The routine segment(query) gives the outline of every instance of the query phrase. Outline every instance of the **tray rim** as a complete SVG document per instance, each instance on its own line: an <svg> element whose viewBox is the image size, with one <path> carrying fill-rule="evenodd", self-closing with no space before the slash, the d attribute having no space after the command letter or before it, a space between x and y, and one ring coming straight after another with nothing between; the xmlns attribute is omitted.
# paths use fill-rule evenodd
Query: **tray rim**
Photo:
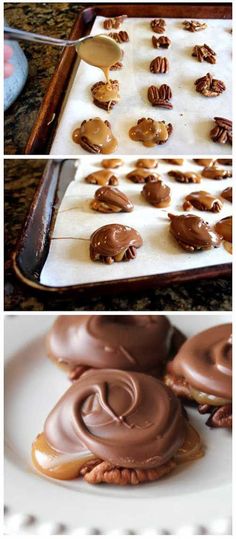
<svg viewBox="0 0 236 539"><path fill-rule="evenodd" d="M66 91L76 62L77 56L75 50L71 48L65 48L49 82L28 139L25 147L23 151L24 155L49 155L55 133L57 128L57 124L62 108L64 104ZM73 39L79 36L87 35L83 32L84 20L88 14L97 16L101 14L100 9L102 8L119 10L122 6L133 6L135 2L123 3L105 4L96 4L83 8L75 20L68 38ZM154 6L168 6L168 9L173 6L184 6L188 7L201 6L202 10L215 6L224 8L229 11L228 16L224 18L232 20L232 12L233 2L209 2L205 3L193 2L189 3L181 2L172 2L167 4L163 3L146 3L145 7ZM45 142L41 141L40 146L43 153L33 149L38 142L39 131L44 125L47 130L49 125L49 134L46 138ZM59 79L63 80L59 96L57 89ZM64 66L67 66L68 74L64 75ZM138 7L143 4L137 4ZM50 119L48 116L50 110Z"/></svg>
<svg viewBox="0 0 236 539"><path fill-rule="evenodd" d="M141 288L145 289L188 282L193 282L200 279L211 279L215 277L231 277L232 273L232 262L192 269L166 273L111 280L63 286L48 286L30 278L24 273L24 269L19 262L19 258L21 251L24 246L24 240L30 221L34 216L35 202L37 202L39 193L40 193L47 178L46 172L50 166L52 166L60 160L57 159L48 159L42 175L35 192L20 233L19 238L12 254L12 259L13 269L18 279L25 285L42 292L59 293L60 295L70 293L75 291L81 294L92 292L100 293L104 294L109 293L110 288L116 286L118 291L127 291L127 287L131 292ZM62 157L61 162L56 171L57 175L57 181L55 197L58 191L58 185L62 164L67 160ZM54 220L56 213L55 206L52 210L50 222L50 229L47 233L50 246L50 236L51 226Z"/></svg>

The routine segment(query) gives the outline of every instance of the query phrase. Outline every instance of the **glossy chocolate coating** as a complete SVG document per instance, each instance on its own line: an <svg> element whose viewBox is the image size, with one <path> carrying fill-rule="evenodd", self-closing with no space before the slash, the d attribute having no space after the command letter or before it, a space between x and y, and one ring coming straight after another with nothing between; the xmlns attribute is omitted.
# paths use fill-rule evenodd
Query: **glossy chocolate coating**
<svg viewBox="0 0 236 539"><path fill-rule="evenodd" d="M224 240L229 242L232 243L232 216L229 216L222 219L216 223L215 228L216 232L221 235L224 239Z"/></svg>
<svg viewBox="0 0 236 539"><path fill-rule="evenodd" d="M226 200L232 203L232 187L228 187L222 191L221 196L222 197Z"/></svg>
<svg viewBox="0 0 236 539"><path fill-rule="evenodd" d="M182 246L182 248L188 251L200 250L209 249L213 247L217 247L221 244L222 237L220 236L210 228L209 224L199 217L194 215L188 214L178 215L168 214L171 221L170 230L172 234L175 238L178 243Z"/></svg>
<svg viewBox="0 0 236 539"><path fill-rule="evenodd" d="M134 229L130 227L119 224L109 224L99 228L91 235L90 242L90 255L92 260L96 260L102 257L114 257L125 251L131 247L138 248L142 246L143 242L141 237L139 233Z"/></svg>
<svg viewBox="0 0 236 539"><path fill-rule="evenodd" d="M147 202L156 207L166 207L170 204L171 198L170 193L170 189L163 181L159 180L155 181L146 183L143 188L142 193L143 196Z"/></svg>
<svg viewBox="0 0 236 539"><path fill-rule="evenodd" d="M232 399L232 345L231 338L232 328L231 324L222 324L206 330L186 340L173 360L168 365L168 371L172 374L184 377L187 382L194 388L210 395L215 395L227 399Z"/></svg>
<svg viewBox="0 0 236 539"><path fill-rule="evenodd" d="M47 350L49 357L72 370L77 367L107 368L146 372L155 371L160 374L164 364L179 348L184 341L184 337L173 327L165 316L161 315L81 315L63 316L57 318L47 337ZM175 337L179 337L178 342Z"/></svg>
<svg viewBox="0 0 236 539"><path fill-rule="evenodd" d="M131 212L133 209L133 205L126 195L118 189L106 186L105 186L98 189L95 193L95 197L94 201L92 201L91 205L92 209L102 212L106 213L119 212Z"/></svg>
<svg viewBox="0 0 236 539"><path fill-rule="evenodd" d="M171 390L153 377L142 374L106 369L97 371L91 370L83 375L79 381L72 385L60 400L49 415L46 421L44 431L48 443L55 449L64 453L75 453L81 450L81 445L90 450L93 455L118 466L146 469L161 465L171 459L182 445L185 437L185 423L180 403Z"/></svg>

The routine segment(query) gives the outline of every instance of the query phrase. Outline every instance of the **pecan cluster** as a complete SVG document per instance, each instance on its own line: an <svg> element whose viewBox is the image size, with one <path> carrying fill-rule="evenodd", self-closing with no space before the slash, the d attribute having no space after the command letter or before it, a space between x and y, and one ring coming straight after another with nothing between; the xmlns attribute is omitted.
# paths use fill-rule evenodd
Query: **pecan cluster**
<svg viewBox="0 0 236 539"><path fill-rule="evenodd" d="M199 173L195 172L187 172L172 170L171 169L168 173L168 175L174 178L177 182L184 183L200 183L201 181L201 176Z"/></svg>
<svg viewBox="0 0 236 539"><path fill-rule="evenodd" d="M221 168L215 165L211 166L209 166L204 168L201 173L203 177L205 177L211 179L221 180L222 179L226 179L230 177L232 177L232 171Z"/></svg>
<svg viewBox="0 0 236 539"><path fill-rule="evenodd" d="M183 26L185 30L192 32L194 32L206 29L207 28L207 24L205 23L193 20L189 21L185 20L183 23Z"/></svg>
<svg viewBox="0 0 236 539"><path fill-rule="evenodd" d="M127 15L121 15L123 16L118 16L113 18L107 19L105 20L103 25L106 30L116 29L120 28L121 25L127 17Z"/></svg>
<svg viewBox="0 0 236 539"><path fill-rule="evenodd" d="M215 122L215 126L210 132L210 136L213 141L216 142L223 144L228 143L232 144L232 121L221 117L216 117L214 118Z"/></svg>
<svg viewBox="0 0 236 539"><path fill-rule="evenodd" d="M97 153L101 153L101 147L97 145L90 142L87 137L83 136L80 139L80 144L82 148L90 153L92 153L96 154ZM106 119L104 122L107 126L107 127L111 129L111 124ZM81 123L81 127L88 121L86 120L85 120Z"/></svg>
<svg viewBox="0 0 236 539"><path fill-rule="evenodd" d="M152 36L152 43L154 48L163 48L167 49L171 45L171 41L168 37L163 35L158 38L156 36Z"/></svg>
<svg viewBox="0 0 236 539"><path fill-rule="evenodd" d="M115 40L118 43L128 42L129 40L129 36L127 32L125 31L120 31L118 32L112 32L108 34L108 36Z"/></svg>
<svg viewBox="0 0 236 539"><path fill-rule="evenodd" d="M152 106L162 107L163 108L170 109L174 108L170 101L172 97L172 93L171 89L168 85L164 84L159 87L153 85L148 88L148 99Z"/></svg>
<svg viewBox="0 0 236 539"><path fill-rule="evenodd" d="M159 57L154 58L150 64L150 70L151 72L156 74L159 73L167 73L169 70L169 62L167 58L158 56Z"/></svg>
<svg viewBox="0 0 236 539"><path fill-rule="evenodd" d="M215 79L214 80L212 76L209 72L206 75L196 80L195 83L196 91L200 93L206 97L215 97L219 95L225 91L226 87L223 81Z"/></svg>
<svg viewBox="0 0 236 539"><path fill-rule="evenodd" d="M203 414L210 413L210 415L206 423L206 425L207 425L214 428L232 428L232 406L231 404L227 404L217 407L216 407L206 404L202 405L201 404L198 408L199 413Z"/></svg>
<svg viewBox="0 0 236 539"><path fill-rule="evenodd" d="M146 469L119 467L106 461L101 461L97 460L86 464L81 468L80 473L87 482L91 484L96 484L103 483L121 485L137 485L141 483L155 481L170 472L175 468L176 464L174 460L170 460L166 463L156 468Z"/></svg>
<svg viewBox="0 0 236 539"><path fill-rule="evenodd" d="M165 32L166 28L166 24L165 20L160 18L161 19L153 19L150 24L151 24L151 28L155 33L162 34Z"/></svg>
<svg viewBox="0 0 236 539"><path fill-rule="evenodd" d="M102 82L104 81L99 81L92 86L91 91L93 97L93 101L95 105L107 111L111 110L117 103L117 100L103 101L98 99L97 96L97 90L100 88L106 87L106 83ZM110 83L113 89L115 89L118 94L119 88L119 84L117 80L111 80Z"/></svg>
<svg viewBox="0 0 236 539"><path fill-rule="evenodd" d="M216 54L213 49L212 49L206 44L205 44L201 46L197 45L194 46L192 54L193 57L197 57L198 61L201 62L205 61L211 64L215 64L216 62Z"/></svg>

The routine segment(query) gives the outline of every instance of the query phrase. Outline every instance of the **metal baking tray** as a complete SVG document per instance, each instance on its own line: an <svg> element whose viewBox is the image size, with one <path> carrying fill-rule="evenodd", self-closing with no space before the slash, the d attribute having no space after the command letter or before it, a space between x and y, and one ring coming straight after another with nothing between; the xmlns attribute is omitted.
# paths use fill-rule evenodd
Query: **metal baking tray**
<svg viewBox="0 0 236 539"><path fill-rule="evenodd" d="M170 272L160 275L156 274L134 278L125 278L101 282L92 282L87 284L58 287L45 286L40 283L40 275L49 251L50 239L54 226L56 214L69 183L74 179L75 171L74 159L56 160L48 160L48 161L32 202L25 224L13 256L13 264L16 275L25 284L42 291L56 293L62 295L70 295L76 292L80 295L97 294L105 295L114 292L114 288L117 294L125 292L138 291L142 289L152 288L202 279L213 279L219 277L231 276L232 264L230 263L175 272Z"/></svg>
<svg viewBox="0 0 236 539"><path fill-rule="evenodd" d="M98 16L111 17L123 14L124 12L130 17L160 17L210 19L232 19L232 3L187 3L175 3L151 4L147 3L141 4L134 3L128 4L101 4L83 9L75 22L68 39L77 39L89 34L95 19ZM25 154L32 154L41 155L48 154L56 131L66 92L73 76L73 70L78 58L74 48L65 48L60 61L51 79L34 125L25 149Z"/></svg>

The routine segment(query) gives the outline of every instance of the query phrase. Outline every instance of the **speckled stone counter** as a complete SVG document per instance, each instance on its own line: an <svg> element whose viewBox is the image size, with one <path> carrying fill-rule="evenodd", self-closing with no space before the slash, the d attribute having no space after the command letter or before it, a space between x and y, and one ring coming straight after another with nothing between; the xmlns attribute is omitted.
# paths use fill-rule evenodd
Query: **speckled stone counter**
<svg viewBox="0 0 236 539"><path fill-rule="evenodd" d="M89 310L94 311L130 310L139 311L170 311L183 310L204 311L227 311L231 310L231 281L226 279L203 280L185 285L176 285L145 291L139 293L108 296L108 297L97 296L90 299L82 299L73 294L71 298L64 300L56 294L35 293L32 289L21 284L15 276L12 266L11 256L23 225L35 191L45 165L45 160L33 159L13 159L5 161L5 298L5 310L23 310L58 311L62 310L77 311Z"/></svg>
<svg viewBox="0 0 236 539"><path fill-rule="evenodd" d="M29 63L29 75L24 88L14 104L5 112L5 131L4 135L5 143L5 154L22 154L26 144L51 77L58 63L62 52L61 48L38 44L29 43L21 41L20 43ZM53 37L66 38L69 34L75 20L84 4L72 3L37 3L29 2L27 3L8 3L4 4L4 14L10 26L33 32L49 35Z"/></svg>

